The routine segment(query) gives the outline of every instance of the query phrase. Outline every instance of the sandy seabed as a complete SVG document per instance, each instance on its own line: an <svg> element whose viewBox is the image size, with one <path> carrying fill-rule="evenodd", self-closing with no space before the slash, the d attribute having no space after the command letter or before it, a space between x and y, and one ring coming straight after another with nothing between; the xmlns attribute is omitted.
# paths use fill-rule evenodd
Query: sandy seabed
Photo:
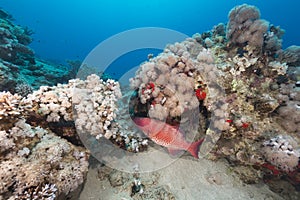
<svg viewBox="0 0 300 200"><path fill-rule="evenodd" d="M282 198L268 189L268 186L262 183L249 185L244 183L238 178L236 174L231 171L227 161L221 160L216 162L205 159L201 159L197 160L183 157L170 165L158 171L150 173L140 174L140 180L145 185L144 194L136 194L131 197L132 174L120 172L119 179L124 179L115 186L114 182L112 187L113 179L109 177L109 173L117 173L112 170L106 170L107 175L99 179L99 169L100 163L93 163L88 173L87 180L79 199L82 200L132 200L151 199L156 200L163 199L190 200L226 200L230 199L237 200L281 200Z"/></svg>

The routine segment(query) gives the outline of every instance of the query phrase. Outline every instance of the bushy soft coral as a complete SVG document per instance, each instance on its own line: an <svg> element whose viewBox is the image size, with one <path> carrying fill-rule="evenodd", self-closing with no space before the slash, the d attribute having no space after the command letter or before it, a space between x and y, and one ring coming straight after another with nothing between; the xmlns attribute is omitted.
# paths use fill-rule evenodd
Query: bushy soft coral
<svg viewBox="0 0 300 200"><path fill-rule="evenodd" d="M234 7L230 12L229 15L229 22L227 26L227 38L231 43L236 44L247 44L254 47L262 48L264 40L264 35L267 31L269 26L268 22L260 19L260 13L258 9L254 6L246 5L248 4L245 4Z"/></svg>

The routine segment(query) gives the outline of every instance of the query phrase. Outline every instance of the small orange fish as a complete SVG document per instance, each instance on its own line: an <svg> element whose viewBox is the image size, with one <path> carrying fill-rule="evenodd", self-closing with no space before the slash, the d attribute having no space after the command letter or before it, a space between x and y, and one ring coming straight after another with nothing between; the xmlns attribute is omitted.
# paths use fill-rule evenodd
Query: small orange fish
<svg viewBox="0 0 300 200"><path fill-rule="evenodd" d="M199 148L202 142L203 142L203 138L198 141L192 143L188 142L184 139L183 135L179 130L177 127L173 126L170 125L158 120L147 118L140 118L138 117L133 119L135 123L151 140L160 145L168 148L169 152L173 155L177 153L178 151L183 150L190 152L190 154L196 158L199 158L198 155Z"/></svg>

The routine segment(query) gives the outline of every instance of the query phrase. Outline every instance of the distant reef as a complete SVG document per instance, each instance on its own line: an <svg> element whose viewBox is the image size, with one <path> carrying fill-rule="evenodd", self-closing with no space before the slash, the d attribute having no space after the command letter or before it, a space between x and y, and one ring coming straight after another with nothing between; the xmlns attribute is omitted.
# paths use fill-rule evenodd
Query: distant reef
<svg viewBox="0 0 300 200"><path fill-rule="evenodd" d="M20 94L25 96L27 94L43 85L55 85L58 83L63 83L72 78L72 67L58 64L54 64L36 57L35 52L28 45L33 41L32 37L33 31L26 27L24 27L14 24L12 16L2 9L0 9L0 90L4 90Z"/></svg>

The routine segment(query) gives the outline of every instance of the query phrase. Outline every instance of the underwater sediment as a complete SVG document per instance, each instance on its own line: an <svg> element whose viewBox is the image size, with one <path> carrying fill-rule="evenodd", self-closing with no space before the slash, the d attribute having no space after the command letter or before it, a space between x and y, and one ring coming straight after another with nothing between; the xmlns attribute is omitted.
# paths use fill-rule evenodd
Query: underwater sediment
<svg viewBox="0 0 300 200"><path fill-rule="evenodd" d="M76 191L84 183L88 169L89 150L85 149L79 137L80 133L86 133L98 140L105 138L124 150L136 153L147 151L147 147L155 143L128 125L128 119L122 118L124 112L128 111L128 105L116 103L121 98L130 98L131 117L147 117L162 121L173 126L180 126L184 138L192 142L205 137L198 156L215 161L225 158L230 165L230 169L240 177L246 184L254 184L263 180L269 185L270 189L280 194L286 199L298 199L300 194L300 124L300 47L295 45L282 50L282 38L284 30L260 18L260 12L256 7L244 4L235 7L228 13L229 20L227 24L217 24L212 30L201 34L197 33L184 41L167 45L162 53L141 64L135 75L130 81L131 91L122 95L120 86L117 81L109 79L105 81L95 74L88 75L81 79L72 79L64 81L71 76L62 69L56 68L58 74L54 80L59 84L55 86L52 78L39 76L45 72L53 74L44 62L35 58L33 52L27 45L31 42L30 33L27 29L14 25L10 20L8 15L1 15L0 34L2 38L0 42L0 122L0 194L2 199L54 199L76 197ZM140 190L142 182L134 177L113 184L113 188L132 181L135 192L131 192L132 198L143 199L152 195L153 199L160 199L147 191ZM106 178L113 179L113 173L106 169ZM168 188L168 199L176 199L176 194L172 195ZM158 188L151 187L159 194Z"/></svg>

